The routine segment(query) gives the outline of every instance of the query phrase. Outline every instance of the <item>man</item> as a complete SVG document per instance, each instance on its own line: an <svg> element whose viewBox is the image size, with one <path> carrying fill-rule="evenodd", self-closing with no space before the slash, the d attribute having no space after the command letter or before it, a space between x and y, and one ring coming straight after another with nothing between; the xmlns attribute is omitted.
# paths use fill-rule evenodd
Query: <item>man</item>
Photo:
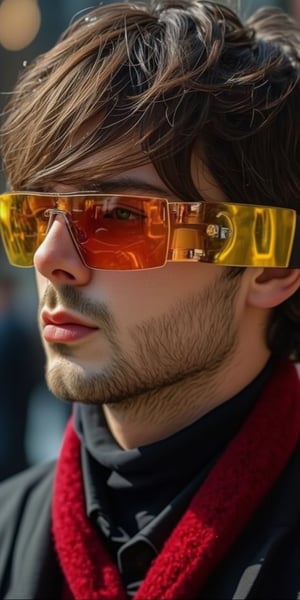
<svg viewBox="0 0 300 600"><path fill-rule="evenodd" d="M10 191L0 197L2 238L10 261L18 266L35 266L40 300L39 324L46 355L46 376L50 391L74 404L74 414L66 432L57 464L39 466L1 484L0 560L1 598L151 599L232 598L297 598L300 591L299 478L300 386L294 362L300 359L299 149L300 132L299 31L289 18L271 9L263 9L244 24L225 6L192 0L143 4L116 4L103 6L75 20L56 46L24 71L8 105L2 130L3 157Z"/></svg>

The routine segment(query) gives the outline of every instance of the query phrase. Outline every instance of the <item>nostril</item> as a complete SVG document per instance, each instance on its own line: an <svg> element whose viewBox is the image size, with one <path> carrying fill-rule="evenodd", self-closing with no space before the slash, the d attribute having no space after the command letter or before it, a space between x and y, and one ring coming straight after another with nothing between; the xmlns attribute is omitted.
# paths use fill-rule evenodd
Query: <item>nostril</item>
<svg viewBox="0 0 300 600"><path fill-rule="evenodd" d="M56 280L64 279L63 280L69 279L70 281L75 280L75 276L71 273L65 270L61 269L56 269L52 271L52 276L56 278Z"/></svg>

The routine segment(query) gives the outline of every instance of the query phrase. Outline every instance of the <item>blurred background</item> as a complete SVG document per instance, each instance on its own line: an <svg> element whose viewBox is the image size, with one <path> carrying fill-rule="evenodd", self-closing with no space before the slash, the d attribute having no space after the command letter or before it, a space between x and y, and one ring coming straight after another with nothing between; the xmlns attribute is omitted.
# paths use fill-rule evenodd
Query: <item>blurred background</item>
<svg viewBox="0 0 300 600"><path fill-rule="evenodd" d="M0 480L28 466L54 458L57 454L66 420L70 413L70 406L54 398L47 389L44 382L44 354L39 338L36 321L37 301L35 290L34 274L32 269L15 269L7 264L0 241ZM51 47L65 28L77 14L97 6L89 0L0 0L0 114L12 90L19 73L37 55ZM223 0L223 4L228 4L239 12L242 17L247 16L260 6L264 5L279 6L300 20L300 0ZM0 170L0 192L5 190L5 180Z"/></svg>

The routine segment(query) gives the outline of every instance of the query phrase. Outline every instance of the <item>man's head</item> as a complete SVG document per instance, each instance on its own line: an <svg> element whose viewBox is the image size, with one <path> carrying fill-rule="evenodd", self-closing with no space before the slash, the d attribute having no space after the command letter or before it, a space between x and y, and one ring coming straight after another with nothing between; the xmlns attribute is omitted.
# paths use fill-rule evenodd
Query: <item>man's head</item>
<svg viewBox="0 0 300 600"><path fill-rule="evenodd" d="M193 0L142 3L122 3L103 6L81 17L71 25L57 45L25 70L12 96L2 131L3 156L10 187L14 190L70 192L90 191L157 196L184 202L214 202L291 208L300 213L300 185L299 166L300 130L299 31L287 17L271 9L261 10L244 24L225 6ZM170 263L160 269L133 272L93 271L84 264L76 252L63 215L57 214L35 260L44 311L43 323L48 327L45 343L51 371L57 374L56 394L61 388L60 364L70 371L70 383L77 364L75 397L84 373L90 371L89 387L84 399L98 401L100 372L102 400L109 401L137 394L205 373L210 381L220 368L239 355L245 336L258 340L260 358L268 356L266 337L274 354L300 356L299 325L299 272L295 270L263 268L241 270L195 263ZM74 341L55 326L48 313L59 306L81 314L85 325L97 328L81 345L74 326ZM96 342L98 327L103 331L102 345ZM62 395L72 396L69 388Z"/></svg>

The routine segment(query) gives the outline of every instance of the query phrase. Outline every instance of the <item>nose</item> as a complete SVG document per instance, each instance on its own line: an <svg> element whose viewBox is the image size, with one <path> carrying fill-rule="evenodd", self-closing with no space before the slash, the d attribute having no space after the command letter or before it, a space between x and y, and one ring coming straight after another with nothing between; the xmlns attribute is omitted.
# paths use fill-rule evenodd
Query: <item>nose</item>
<svg viewBox="0 0 300 600"><path fill-rule="evenodd" d="M89 282L92 276L92 270L87 267L83 262L70 235L65 218L62 214L53 216L53 221L44 240L36 252L34 258L34 264L36 271L49 280L54 284L85 285Z"/></svg>

